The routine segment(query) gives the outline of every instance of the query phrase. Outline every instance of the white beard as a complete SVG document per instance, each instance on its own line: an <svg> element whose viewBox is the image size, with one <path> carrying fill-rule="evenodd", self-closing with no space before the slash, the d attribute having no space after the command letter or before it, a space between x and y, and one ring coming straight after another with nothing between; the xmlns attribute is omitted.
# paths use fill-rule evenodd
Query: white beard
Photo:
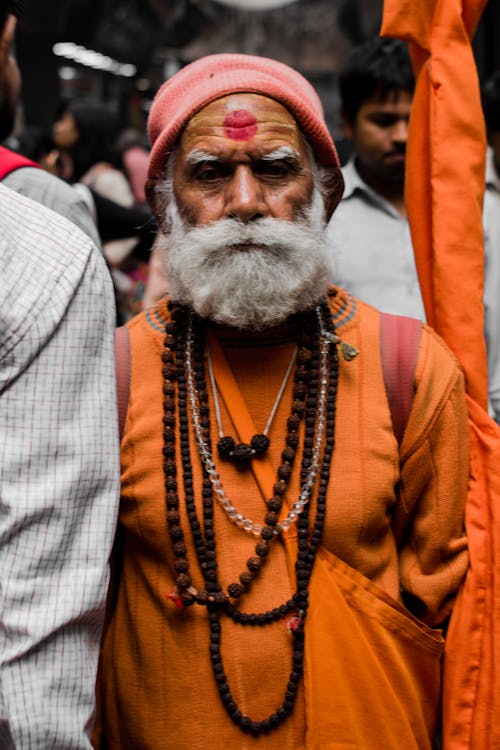
<svg viewBox="0 0 500 750"><path fill-rule="evenodd" d="M164 248L165 265L170 299L193 308L199 315L236 328L258 330L281 323L291 314L311 308L325 295L328 286L329 266L325 235L324 204L319 189L315 188L311 205L300 219L291 222L270 218L258 219L247 223L236 219L222 219L206 226L186 228L173 196L169 199L166 216L167 232L159 239ZM249 249L237 248L242 244L251 244Z"/></svg>

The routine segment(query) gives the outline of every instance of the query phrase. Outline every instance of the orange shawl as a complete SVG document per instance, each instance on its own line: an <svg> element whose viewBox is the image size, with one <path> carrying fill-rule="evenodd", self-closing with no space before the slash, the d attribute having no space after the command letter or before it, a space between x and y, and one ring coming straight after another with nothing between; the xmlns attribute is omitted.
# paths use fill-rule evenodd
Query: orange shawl
<svg viewBox="0 0 500 750"><path fill-rule="evenodd" d="M241 733L227 717L219 697L208 655L209 641L206 612L196 606L180 611L168 598L175 581L173 552L168 542L162 462L162 350L167 312L165 302L128 323L131 345L131 391L122 448L122 491L119 529L123 546L116 546L116 598L110 600L110 616L104 637L98 691L99 718L94 747L123 750L139 747L192 750L216 749L331 750L382 747L386 750L429 750L438 718L443 641L441 631L431 628L446 616L467 564L466 542L462 535L461 506L467 488L468 439L462 377L446 348L426 326L422 332L413 408L399 452L392 428L381 369L378 312L337 290L330 303L338 335L362 352L351 362L340 361L335 420L337 441L332 463L324 533L311 578L303 677L293 714L274 732L261 740ZM219 390L224 431L247 441L268 415L293 350L293 340L267 336L251 341L211 339L215 376ZM261 628L242 628L224 617L222 643L225 668L238 703L246 714L261 719L282 702L291 658L291 638L283 621ZM270 496L284 441L283 429L291 406L293 381L291 377L269 433L271 444L268 457L253 461L251 472L218 460L222 483L243 514L261 519L265 498ZM245 596L243 611L262 611L286 602L294 588L298 528L292 526L267 557L265 572ZM232 525L216 503L213 523L218 530L217 561L224 587L238 572L255 549L255 538ZM426 603L425 622L416 619L401 605L400 585ZM199 460L192 460L193 482L199 514L201 510L201 469ZM287 497L292 503L299 494L299 465L291 477ZM194 561L190 534L186 532L194 584L199 586L200 572ZM187 510L181 502L182 527L188 529ZM400 479L400 496L396 499L393 485ZM217 435L212 422L212 442Z"/></svg>
<svg viewBox="0 0 500 750"><path fill-rule="evenodd" d="M500 681L495 678L495 665L500 663L500 618L498 614L500 599L500 429L485 412L487 397L487 370L483 324L483 296L484 251L481 219L484 184L485 133L471 40L487 0L385 0L382 34L408 40L417 82L410 126L406 195L417 267L428 320L458 356L466 376L471 434L471 471L466 519L471 562L470 570L453 613L446 648L444 696L444 745L446 750L485 749L500 746Z"/></svg>

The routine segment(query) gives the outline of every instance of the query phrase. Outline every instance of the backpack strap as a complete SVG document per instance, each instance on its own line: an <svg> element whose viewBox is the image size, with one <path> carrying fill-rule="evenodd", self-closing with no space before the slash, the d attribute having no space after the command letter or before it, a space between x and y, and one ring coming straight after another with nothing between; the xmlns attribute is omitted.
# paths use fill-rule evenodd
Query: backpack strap
<svg viewBox="0 0 500 750"><path fill-rule="evenodd" d="M418 354L422 325L420 321L409 317L380 313L380 343L383 374L386 392L390 410L394 433L399 444L401 443L408 420L413 401L415 371Z"/></svg>
<svg viewBox="0 0 500 750"><path fill-rule="evenodd" d="M2 180L12 172L22 167L33 167L40 168L40 165L16 152L13 151L3 146L0 146L0 180Z"/></svg>
<svg viewBox="0 0 500 750"><path fill-rule="evenodd" d="M130 390L130 341L128 329L125 325L115 328L115 361L117 392L118 418L120 443L123 436L128 406Z"/></svg>

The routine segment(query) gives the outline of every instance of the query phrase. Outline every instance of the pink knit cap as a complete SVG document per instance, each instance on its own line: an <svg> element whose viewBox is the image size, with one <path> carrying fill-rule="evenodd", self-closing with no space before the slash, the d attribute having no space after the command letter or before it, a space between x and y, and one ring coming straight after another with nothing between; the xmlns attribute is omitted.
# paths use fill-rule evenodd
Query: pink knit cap
<svg viewBox="0 0 500 750"><path fill-rule="evenodd" d="M339 167L339 160L333 141L325 123L322 105L314 89L302 75L288 66L271 59L243 54L216 54L201 58L183 68L161 86L155 97L149 114L148 129L151 146L148 174L150 178L158 177L164 170L167 156L174 146L184 126L191 117L210 102L230 94L245 92L260 94L276 100L282 104L292 113L311 145L319 162L326 166Z"/></svg>

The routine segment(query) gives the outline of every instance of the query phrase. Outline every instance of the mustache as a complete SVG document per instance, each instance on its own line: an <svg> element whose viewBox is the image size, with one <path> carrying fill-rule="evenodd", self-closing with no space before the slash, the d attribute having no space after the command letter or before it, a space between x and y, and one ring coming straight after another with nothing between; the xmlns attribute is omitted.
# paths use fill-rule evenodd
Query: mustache
<svg viewBox="0 0 500 750"><path fill-rule="evenodd" d="M262 218L247 223L235 218L221 219L205 226L188 228L185 234L191 239L195 241L199 239L208 243L213 238L224 238L224 244L228 247L246 244L253 244L268 247L279 245L279 240L287 236L287 232L298 230L304 230L304 222L291 222L273 218Z"/></svg>

